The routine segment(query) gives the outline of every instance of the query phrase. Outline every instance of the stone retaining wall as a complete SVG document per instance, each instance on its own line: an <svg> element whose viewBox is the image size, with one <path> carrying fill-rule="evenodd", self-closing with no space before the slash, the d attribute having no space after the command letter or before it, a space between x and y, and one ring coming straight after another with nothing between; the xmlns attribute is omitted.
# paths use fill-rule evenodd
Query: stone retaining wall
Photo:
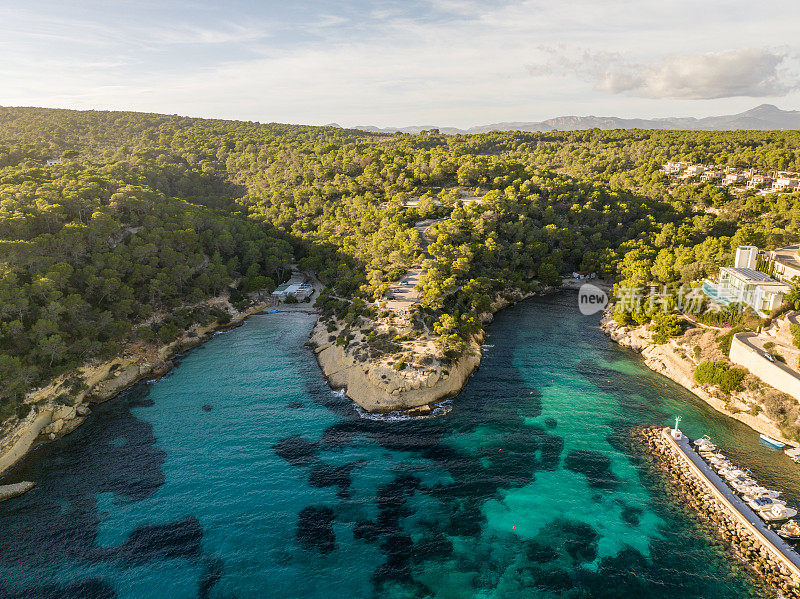
<svg viewBox="0 0 800 599"><path fill-rule="evenodd" d="M772 363L758 353L756 349L751 346L749 340L757 336L753 333L736 333L732 339L729 354L730 360L736 364L743 366L766 383L800 401L800 379L796 373L789 372L780 365Z"/></svg>
<svg viewBox="0 0 800 599"><path fill-rule="evenodd" d="M778 590L788 599L800 599L800 574L793 565L788 565L783 555L747 522L743 516L725 500L719 492L663 433L665 429L652 427L638 430L637 434L684 502L698 512L702 520L729 545L735 556L752 568L765 584Z"/></svg>

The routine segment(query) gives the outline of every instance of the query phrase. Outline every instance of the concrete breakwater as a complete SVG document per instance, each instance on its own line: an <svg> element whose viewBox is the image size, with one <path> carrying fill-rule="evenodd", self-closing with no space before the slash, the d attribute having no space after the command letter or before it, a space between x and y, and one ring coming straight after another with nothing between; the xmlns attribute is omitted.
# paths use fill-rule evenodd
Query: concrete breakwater
<svg viewBox="0 0 800 599"><path fill-rule="evenodd" d="M735 556L751 568L766 585L778 590L785 598L800 599L800 567L785 553L785 545L775 536L776 542L770 539L771 533L765 534L760 522L752 522L738 509L685 453L672 438L668 429L657 427L648 427L637 430L637 436L654 458L657 465L666 473L670 486L688 506L694 509L705 523L729 546Z"/></svg>

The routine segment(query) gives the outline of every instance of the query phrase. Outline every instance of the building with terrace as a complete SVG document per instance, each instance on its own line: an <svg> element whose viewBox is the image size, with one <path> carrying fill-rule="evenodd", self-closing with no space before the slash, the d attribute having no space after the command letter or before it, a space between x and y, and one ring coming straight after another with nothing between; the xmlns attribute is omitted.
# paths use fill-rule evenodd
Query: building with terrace
<svg viewBox="0 0 800 599"><path fill-rule="evenodd" d="M755 269L759 256L758 248L754 246L740 246L737 250L733 267L721 267L717 282L706 280L703 284L703 291L713 300L724 305L729 305L735 303L743 304L751 308L762 317L767 315L782 304L784 296L791 291L791 286Z"/></svg>

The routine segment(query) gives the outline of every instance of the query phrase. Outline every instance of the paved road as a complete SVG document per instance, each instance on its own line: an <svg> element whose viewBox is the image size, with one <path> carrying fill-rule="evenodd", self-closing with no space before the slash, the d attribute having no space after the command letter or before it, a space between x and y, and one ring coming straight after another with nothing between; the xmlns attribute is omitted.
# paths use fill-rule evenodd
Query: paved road
<svg viewBox="0 0 800 599"><path fill-rule="evenodd" d="M768 360L761 355L765 350L754 343L753 340L758 338L757 333L739 333L735 335L740 341L750 349L758 354L758 357L768 363ZM796 378L800 378L800 374L798 371L791 368L784 363L776 359L775 362L771 362L772 365L782 370ZM761 341L772 341L772 339L764 339Z"/></svg>
<svg viewBox="0 0 800 599"><path fill-rule="evenodd" d="M761 520L751 508L737 495L733 491L713 469L693 450L687 438L684 436L680 439L673 439L677 445L690 460L694 463L707 479L734 507L752 525L780 552L800 570L800 555Z"/></svg>

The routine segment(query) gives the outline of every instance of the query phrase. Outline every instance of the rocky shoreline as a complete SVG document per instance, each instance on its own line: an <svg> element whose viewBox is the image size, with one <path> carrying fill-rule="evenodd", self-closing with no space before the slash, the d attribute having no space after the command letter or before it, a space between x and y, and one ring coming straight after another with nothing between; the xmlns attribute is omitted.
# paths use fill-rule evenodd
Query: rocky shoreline
<svg viewBox="0 0 800 599"><path fill-rule="evenodd" d="M688 357L683 357L672 342L660 345L653 343L646 326L636 327L625 327L617 324L607 309L602 318L600 326L607 336L615 342L640 354L645 364L653 371L663 375L684 387L701 399L714 409L745 424L757 432L766 434L791 445L793 442L785 438L779 427L762 413L754 415L744 411L733 411L726 406L726 402L714 395L694 380L694 372L695 364Z"/></svg>
<svg viewBox="0 0 800 599"><path fill-rule="evenodd" d="M679 501L696 512L707 529L726 544L736 558L750 569L762 583L789 599L800 599L800 575L795 568L790 568L773 546L748 526L742 515L725 503L706 480L702 478L689 464L685 457L678 454L679 450L672 446L661 427L644 427L634 431L634 438L640 442L668 482L666 489Z"/></svg>
<svg viewBox="0 0 800 599"><path fill-rule="evenodd" d="M457 394L481 363L480 336L473 340L468 349L446 372L435 370L421 374L408 374L400 373L384 365L363 362L347 352L346 348L329 341L326 327L319 319L312 332L309 344L312 348L323 374L332 388L343 390L349 398L368 412L382 412L403 411L412 415L426 415L430 413L432 404Z"/></svg>
<svg viewBox="0 0 800 599"><path fill-rule="evenodd" d="M455 396L463 389L472 374L479 368L482 358L481 344L485 341L485 331L481 331L470 339L465 352L454 362L446 367L423 369L405 369L399 372L384 364L361 359L333 340L323 320L319 319L312 331L308 344L314 352L323 374L333 389L342 391L365 411L372 413L401 412L410 416L429 416L434 410L437 403ZM532 297L545 295L560 290L554 286L535 293L513 293L508 296L496 298L489 311L481 316L481 322L485 325L491 323L496 313L511 305Z"/></svg>
<svg viewBox="0 0 800 599"><path fill-rule="evenodd" d="M125 354L97 365L87 366L78 371L86 387L78 392L69 392L70 403L66 405L61 398L68 393L65 388L70 377L66 375L59 377L49 385L32 393L26 401L32 406L26 418L5 426L0 439L0 477L10 470L17 462L38 445L65 436L84 423L91 410L91 405L108 401L141 380L161 378L172 369L174 357L207 341L216 333L234 328L242 324L247 317L262 311L269 306L264 303L258 303L243 311L234 313L228 322L192 327L178 339L161 347L151 356Z"/></svg>

